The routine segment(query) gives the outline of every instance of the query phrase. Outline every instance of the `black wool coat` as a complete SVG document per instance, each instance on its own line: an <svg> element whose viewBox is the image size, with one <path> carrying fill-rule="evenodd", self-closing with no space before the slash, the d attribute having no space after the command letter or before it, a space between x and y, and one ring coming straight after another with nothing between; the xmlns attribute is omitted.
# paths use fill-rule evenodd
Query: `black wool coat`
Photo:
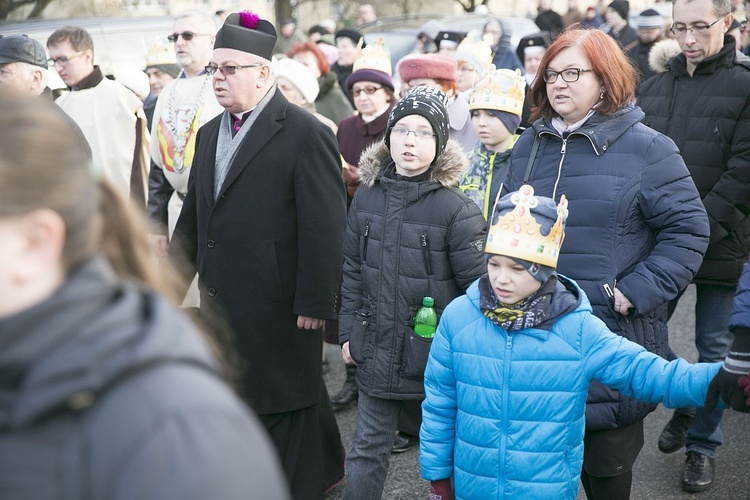
<svg viewBox="0 0 750 500"><path fill-rule="evenodd" d="M736 51L733 38L726 35L723 49L698 64L692 76L687 72L685 55L681 54L670 60L668 72L656 75L641 85L638 102L645 114L644 124L670 137L677 145L703 202L710 221L710 243L702 265L695 279L697 283L735 287L750 250L750 59Z"/></svg>
<svg viewBox="0 0 750 500"><path fill-rule="evenodd" d="M170 247L170 255L177 259L184 255L188 264L180 269L187 276L198 268L202 314L217 310L233 331L238 352L245 364L244 395L258 414L288 413L317 403L319 395L322 341L321 331L298 330L296 323L298 315L322 319L336 319L334 305L343 258L343 235L345 224L345 193L336 141L331 130L301 108L291 105L278 90L258 117L235 157L216 201L213 194L217 140L222 114L205 124L197 135L196 152L185 201Z"/></svg>

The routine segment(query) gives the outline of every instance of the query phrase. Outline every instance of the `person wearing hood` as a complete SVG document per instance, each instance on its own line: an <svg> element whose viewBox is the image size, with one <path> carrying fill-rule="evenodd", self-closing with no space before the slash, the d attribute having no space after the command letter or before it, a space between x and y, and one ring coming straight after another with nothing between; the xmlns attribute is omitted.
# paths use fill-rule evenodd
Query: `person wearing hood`
<svg viewBox="0 0 750 500"><path fill-rule="evenodd" d="M608 329L663 357L669 356L667 321L668 302L686 288L699 269L708 243L709 229L708 217L678 149L671 139L641 124L644 114L633 102L635 89L635 69L612 37L601 31L573 29L561 34L545 52L531 96L536 110L533 125L521 134L513 149L505 188L510 193L529 183L537 194L557 200L565 193L571 208L566 242L562 248L557 270L575 280L591 301L594 315L603 321ZM633 465L643 445L643 420L656 406L631 398L620 390L594 381L588 391L582 480L588 499L627 499L630 495Z"/></svg>
<svg viewBox="0 0 750 500"><path fill-rule="evenodd" d="M200 333L161 292L168 277L150 253L145 222L113 187L91 173L88 155L70 125L50 103L0 89L0 232L0 440L0 497L18 499L105 498L157 500L246 499L248 490L265 499L290 500L290 495L276 454L261 425L226 382L227 371L217 356L216 341Z"/></svg>
<svg viewBox="0 0 750 500"><path fill-rule="evenodd" d="M459 97L468 101L475 86L491 68L492 60L492 48L489 41L489 37L479 39L478 34L470 33L461 42L458 46L454 56L457 62L457 75L456 86Z"/></svg>
<svg viewBox="0 0 750 500"><path fill-rule="evenodd" d="M464 152L448 135L448 114L444 92L421 85L413 89L392 108L383 140L370 146L361 156L359 173L362 181L349 210L344 248L344 269L339 337L345 363L357 365L356 379L359 390L357 421L351 451L347 459L347 481L343 499L381 498L396 433L398 417L406 403L424 399L423 375L431 340L418 336L413 330L415 314L426 296L432 297L438 315L451 300L464 292L467 286L481 275L483 266L484 220L478 207L456 187L468 164Z"/></svg>
<svg viewBox="0 0 750 500"><path fill-rule="evenodd" d="M675 407L691 400L703 406L711 380L721 367L721 363L690 364L682 359L670 362L613 332L594 314L588 298L575 281L555 272L563 241L569 202L562 194L559 204L550 198L535 195L532 186L522 185L519 191L505 195L494 208L486 246L486 273L445 309L432 344L425 373L424 419L421 431L420 462L423 477L431 483L431 498L450 500L454 498L577 498L585 444L584 436L587 390L595 379L641 400Z"/></svg>
<svg viewBox="0 0 750 500"><path fill-rule="evenodd" d="M513 70L520 69L523 73L523 65L511 47L510 36L510 32L503 24L502 20L498 19L492 19L483 26L483 35L490 35L492 39L493 58L492 63L497 69L504 68Z"/></svg>
<svg viewBox="0 0 750 500"><path fill-rule="evenodd" d="M311 42L305 42L296 45L288 52L287 56L303 64L318 79L319 89L318 96L315 102L317 112L334 122L337 126L346 118L352 116L353 109L346 95L338 83L338 77L331 70L327 60L317 45Z"/></svg>

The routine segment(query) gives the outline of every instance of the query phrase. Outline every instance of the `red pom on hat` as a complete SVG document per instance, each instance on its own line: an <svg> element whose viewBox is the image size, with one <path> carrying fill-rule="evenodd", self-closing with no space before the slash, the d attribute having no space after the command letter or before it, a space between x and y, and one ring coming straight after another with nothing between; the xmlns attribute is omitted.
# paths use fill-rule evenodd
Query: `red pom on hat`
<svg viewBox="0 0 750 500"><path fill-rule="evenodd" d="M246 28L251 29L255 29L260 19L259 15L253 12L249 11L242 11L238 13L240 17L240 25Z"/></svg>
<svg viewBox="0 0 750 500"><path fill-rule="evenodd" d="M402 80L408 84L411 80L424 78L436 80L440 80L457 81L457 64L456 59L438 54L419 54L404 57L397 65L397 71Z"/></svg>

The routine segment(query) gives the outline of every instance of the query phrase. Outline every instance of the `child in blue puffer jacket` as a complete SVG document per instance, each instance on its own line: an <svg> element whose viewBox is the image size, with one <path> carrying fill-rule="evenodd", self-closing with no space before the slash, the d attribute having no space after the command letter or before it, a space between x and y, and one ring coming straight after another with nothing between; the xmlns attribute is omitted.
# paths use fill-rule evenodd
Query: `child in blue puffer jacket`
<svg viewBox="0 0 750 500"><path fill-rule="evenodd" d="M534 196L532 187L527 185L501 199L494 210L485 250L488 273L471 285L466 294L452 301L444 312L432 345L426 370L420 453L422 476L431 482L431 500L467 499L576 498L582 466L585 406L589 382L597 380L630 396L671 407L704 405L709 384L721 367L721 363L690 364L680 359L670 362L609 331L603 322L593 315L589 301L575 282L555 273L567 212L567 202L563 197L558 207L552 199Z"/></svg>

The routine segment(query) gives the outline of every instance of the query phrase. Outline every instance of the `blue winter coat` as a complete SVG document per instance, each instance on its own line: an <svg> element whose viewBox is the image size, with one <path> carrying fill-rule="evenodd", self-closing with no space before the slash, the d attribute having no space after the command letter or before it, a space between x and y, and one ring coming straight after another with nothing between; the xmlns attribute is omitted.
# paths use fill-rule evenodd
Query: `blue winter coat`
<svg viewBox="0 0 750 500"><path fill-rule="evenodd" d="M423 403L423 422L420 434L420 460L423 477L429 481L454 477L456 499L576 499L583 456L584 412L590 380L596 379L639 399L672 407L704 405L708 385L722 363L692 365L681 359L669 362L609 331L603 322L594 316L588 300L574 282L562 277L550 307L559 310L558 302L572 295L581 299L573 311L558 317L549 330L527 329L510 334L487 319L479 309L479 290L476 282L445 309L433 342L425 374L426 399Z"/></svg>
<svg viewBox="0 0 750 500"><path fill-rule="evenodd" d="M668 354L667 303L688 285L698 270L708 243L709 227L707 216L693 182L676 146L671 139L639 123L644 116L640 108L629 106L606 117L596 113L579 129L563 137L545 120L538 120L522 134L514 147L505 188L516 191L523 183L533 142L537 135L541 141L529 180L537 195L558 199L564 193L569 201L569 216L557 270L576 280L591 301L594 314L605 322L609 329L663 356ZM588 401L586 421L588 430L604 430L627 426L643 419L655 406L631 400L595 382ZM634 304L634 310L626 317L614 311L613 292L615 286Z"/></svg>

